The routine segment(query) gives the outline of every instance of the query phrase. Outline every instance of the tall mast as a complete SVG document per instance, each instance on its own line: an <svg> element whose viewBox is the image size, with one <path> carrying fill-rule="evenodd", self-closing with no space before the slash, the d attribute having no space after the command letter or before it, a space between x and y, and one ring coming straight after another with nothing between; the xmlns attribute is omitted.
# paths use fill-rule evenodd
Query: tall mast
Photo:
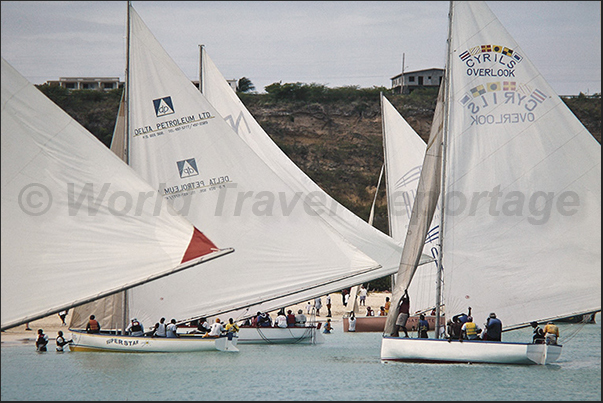
<svg viewBox="0 0 603 403"><path fill-rule="evenodd" d="M126 46L126 61L124 95L125 117L125 141L126 151L125 155L126 161L125 161L129 166L130 156L130 120L129 97L130 82L129 77L130 46L130 32L131 28L130 23L130 15L131 1L127 1L127 23ZM123 290L123 315L122 332L124 335L128 322L128 290Z"/></svg>
<svg viewBox="0 0 603 403"><path fill-rule="evenodd" d="M204 94L203 81L203 59L204 45L200 43L199 48L199 91Z"/></svg>
<svg viewBox="0 0 603 403"><path fill-rule="evenodd" d="M436 308L435 331L435 338L439 338L440 332L440 316L442 297L442 292L443 248L445 201L446 177L445 173L446 165L447 145L449 121L449 101L451 58L451 39L452 31L453 1L451 0L449 8L449 20L447 46L446 65L444 80L444 94L443 98L444 106L444 120L443 125L442 148L441 183L440 197L441 205L439 240L438 263L436 291Z"/></svg>

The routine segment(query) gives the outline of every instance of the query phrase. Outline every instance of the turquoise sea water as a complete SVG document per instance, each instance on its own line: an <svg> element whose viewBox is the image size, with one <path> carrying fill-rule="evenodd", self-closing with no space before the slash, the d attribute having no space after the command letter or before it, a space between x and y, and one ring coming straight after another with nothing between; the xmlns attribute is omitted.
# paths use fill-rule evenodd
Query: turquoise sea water
<svg viewBox="0 0 603 403"><path fill-rule="evenodd" d="M33 345L1 346L1 400L251 400L344 400L467 400L468 395L473 400L549 400L601 400L601 316L597 313L596 324L586 324L572 339L566 340L580 325L560 324L563 352L556 364L544 366L527 366L448 364L416 364L384 362L380 360L380 333L343 333L341 321L336 323L334 333L325 335L326 343L319 345L240 345L239 353L213 352L167 354L136 354L56 352L37 353ZM504 334L503 341L530 341L532 329L522 329Z"/></svg>

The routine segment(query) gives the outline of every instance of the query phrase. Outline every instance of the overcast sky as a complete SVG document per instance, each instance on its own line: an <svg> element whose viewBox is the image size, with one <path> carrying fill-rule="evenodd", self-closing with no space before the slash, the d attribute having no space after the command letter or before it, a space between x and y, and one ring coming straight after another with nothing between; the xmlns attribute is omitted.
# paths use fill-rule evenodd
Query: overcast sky
<svg viewBox="0 0 603 403"><path fill-rule="evenodd" d="M227 79L248 77L260 93L268 85L275 82L291 83L296 82L325 84L330 87L357 85L361 87L391 86L391 78L402 71L402 53L405 53L405 71L444 66L449 2L401 1L276 1L199 1L132 1L133 6L165 49L192 81L198 77L198 44L204 44L210 56ZM1 56L35 85L63 77L124 77L125 59L126 1L41 1L1 1ZM490 1L486 2L559 95L601 93L601 6L599 1Z"/></svg>

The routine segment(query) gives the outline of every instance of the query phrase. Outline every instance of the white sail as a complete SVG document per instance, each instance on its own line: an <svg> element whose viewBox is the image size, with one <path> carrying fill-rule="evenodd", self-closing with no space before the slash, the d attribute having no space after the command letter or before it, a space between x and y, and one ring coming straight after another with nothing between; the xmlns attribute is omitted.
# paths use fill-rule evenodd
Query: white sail
<svg viewBox="0 0 603 403"><path fill-rule="evenodd" d="M412 209L417 193L418 181L421 173L423 161L426 151L426 144L382 93L381 102L383 125L384 153L386 176L386 184L390 235L397 241L404 244L409 227ZM434 308L436 301L435 289L437 268L437 262L419 266L410 285L406 284L409 294L412 312ZM431 225L428 230L422 251L424 256L436 259L439 240L439 224L440 218L439 207L434 213ZM396 282L404 281L401 277Z"/></svg>
<svg viewBox="0 0 603 403"><path fill-rule="evenodd" d="M321 215L332 227L359 249L383 266L379 270L357 277L352 281L343 278L341 282L331 284L327 287L322 287L293 294L275 301L270 306L262 305L250 310L253 314L258 310L289 305L366 282L395 273L398 268L402 242L391 238L375 228L340 204L323 190L297 166L289 158L272 140L255 119L237 96L211 59L203 46L201 46L201 70L200 81L205 96L239 136L262 160L298 193L318 195L316 208L330 213ZM421 263L429 262L429 256L424 256Z"/></svg>
<svg viewBox="0 0 603 403"><path fill-rule="evenodd" d="M601 310L601 272L601 165L600 145L560 99L484 2L453 2L451 6L450 45L446 76L449 88L446 92L446 112L444 122L444 150L442 178L444 200L443 241L441 256L443 263L443 288L442 299L446 312L460 312L471 306L473 315L479 322L494 311L506 330L527 325L531 321L541 321ZM421 243L421 234L408 234L406 245L411 238ZM422 174L420 185L425 182Z"/></svg>
<svg viewBox="0 0 603 403"><path fill-rule="evenodd" d="M151 187L85 129L46 97L2 58L1 165L2 196L1 211L1 291L2 329L13 327L153 279L218 254L216 246L161 199Z"/></svg>
<svg viewBox="0 0 603 403"><path fill-rule="evenodd" d="M296 291L308 289L378 269L379 265L335 231L325 217L329 212L318 213L314 206L321 196L301 194L261 159L234 132L167 54L135 11L131 8L129 74L130 165L192 222L203 222L206 234L220 244L225 238L237 251L226 265L216 261L215 271L201 274L183 272L165 279L159 284L148 284L131 291L129 304L131 315L147 323L155 323L158 317L149 315L161 310L164 316L183 320L205 316L272 300Z"/></svg>
<svg viewBox="0 0 603 403"><path fill-rule="evenodd" d="M558 96L484 2L454 2L452 13L449 75L448 124L445 153L445 179L446 209L443 246L444 300L448 312L472 308L473 316L481 320L494 310L507 328L527 324L531 321L560 317L599 310L601 306L601 149L599 144Z"/></svg>
<svg viewBox="0 0 603 403"><path fill-rule="evenodd" d="M429 238L430 224L433 220L440 197L440 172L442 159L442 137L444 110L443 95L445 87L441 86L439 91L428 143L426 147L425 154L417 187L417 195L413 203L410 221L406 232L405 245L400 261L400 266L396 276L396 283L392 291L392 302L384 329L384 334L388 335L393 332L396 318L399 312L399 302L405 290L410 288L419 264L420 257ZM437 287L439 280L437 275L433 286L436 291L436 315L440 315L439 309Z"/></svg>

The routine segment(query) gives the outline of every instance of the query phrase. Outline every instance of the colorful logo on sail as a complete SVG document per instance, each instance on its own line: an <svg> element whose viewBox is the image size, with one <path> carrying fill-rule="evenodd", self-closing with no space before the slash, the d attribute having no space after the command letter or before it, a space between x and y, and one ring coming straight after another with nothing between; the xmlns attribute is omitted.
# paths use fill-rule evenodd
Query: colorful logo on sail
<svg viewBox="0 0 603 403"><path fill-rule="evenodd" d="M177 164L179 172L180 178L185 178L193 176L199 175L197 166L196 161L193 157L192 159L186 159L188 160L177 161Z"/></svg>
<svg viewBox="0 0 603 403"><path fill-rule="evenodd" d="M511 48L499 45L477 45L459 54L459 58L464 62L467 68L466 72L468 76L485 77L506 77L511 79L515 77L515 72L514 68L523 60L522 56Z"/></svg>
<svg viewBox="0 0 603 403"><path fill-rule="evenodd" d="M154 107L157 118L175 113L171 97L170 96L162 98L153 100Z"/></svg>

